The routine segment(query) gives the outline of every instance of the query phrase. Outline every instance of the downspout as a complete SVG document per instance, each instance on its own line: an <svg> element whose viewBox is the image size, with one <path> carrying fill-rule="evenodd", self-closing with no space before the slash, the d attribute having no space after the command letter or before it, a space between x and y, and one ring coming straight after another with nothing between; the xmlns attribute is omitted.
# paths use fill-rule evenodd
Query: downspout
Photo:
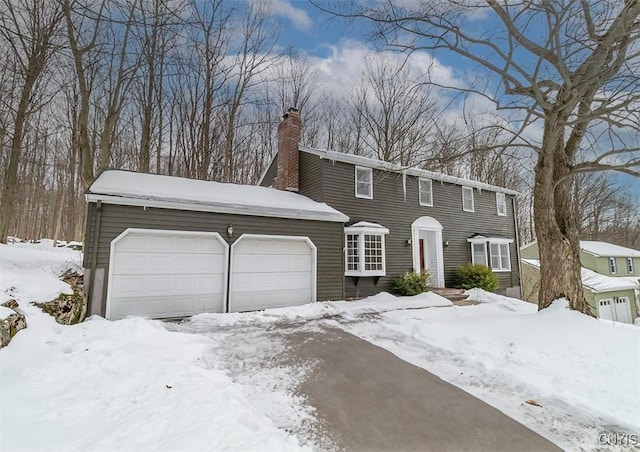
<svg viewBox="0 0 640 452"><path fill-rule="evenodd" d="M94 302L93 297L95 290L94 284L97 265L98 243L100 235L101 217L102 209L102 205L99 199L96 204L97 213L96 218L92 250L91 271L89 288L90 292L89 297L89 304L93 305ZM106 305L102 307L106 310ZM104 305L104 299L103 302Z"/></svg>
<svg viewBox="0 0 640 452"><path fill-rule="evenodd" d="M517 199L515 195L512 199L513 211L514 222L516 242L516 250L518 265L518 276L520 291L520 298L523 298L522 272L522 266L520 250L519 223L518 223Z"/></svg>

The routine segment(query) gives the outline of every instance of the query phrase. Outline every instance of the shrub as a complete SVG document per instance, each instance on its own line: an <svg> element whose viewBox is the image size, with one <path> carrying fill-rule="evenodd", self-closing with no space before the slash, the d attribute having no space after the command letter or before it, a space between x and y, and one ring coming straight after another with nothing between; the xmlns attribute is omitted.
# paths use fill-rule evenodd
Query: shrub
<svg viewBox="0 0 640 452"><path fill-rule="evenodd" d="M403 296L411 296L419 294L427 290L428 286L428 281L429 275L427 271L423 271L419 273L413 271L407 272L394 280L393 291Z"/></svg>
<svg viewBox="0 0 640 452"><path fill-rule="evenodd" d="M463 289L480 288L490 292L494 292L498 285L498 278L492 271L490 268L484 265L468 263L457 268L457 278L458 286Z"/></svg>

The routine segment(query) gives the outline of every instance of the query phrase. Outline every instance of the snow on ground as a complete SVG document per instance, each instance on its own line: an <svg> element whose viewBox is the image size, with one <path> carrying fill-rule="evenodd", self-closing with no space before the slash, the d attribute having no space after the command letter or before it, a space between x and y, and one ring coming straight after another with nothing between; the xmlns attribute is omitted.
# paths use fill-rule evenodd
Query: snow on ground
<svg viewBox="0 0 640 452"><path fill-rule="evenodd" d="M220 357L214 352L218 344L203 335L169 332L163 322L133 318L112 322L96 317L80 325L62 326L28 302L33 300L44 301L70 289L67 285L57 280L55 275L74 263L79 256L60 249L29 246L0 245L2 268L0 291L4 299L14 297L27 317L28 328L18 333L9 346L0 351L0 397L3 407L0 411L0 451L38 450L101 451L126 450L303 450L308 448L292 435L275 425L270 417L256 408L251 392L227 375ZM291 402L285 394L272 391L274 400L285 399L278 406L286 419L309 417L308 410ZM273 380L265 380L264 384L274 384Z"/></svg>
<svg viewBox="0 0 640 452"><path fill-rule="evenodd" d="M349 332L387 349L406 361L430 371L482 399L566 449L571 450L594 450L601 446L599 439L601 432L618 432L638 435L640 431L640 328L597 320L569 310L565 300L556 301L553 306L541 312L533 304L473 289L469 298L483 303L479 305L426 310L395 311L382 314L379 320L341 325ZM523 402L532 398L543 406L537 407Z"/></svg>
<svg viewBox="0 0 640 452"><path fill-rule="evenodd" d="M326 326L337 326L385 348L405 360L430 371L482 399L568 450L626 450L601 445L598 440L602 432L638 434L640 427L640 328L592 319L566 309L566 302L559 301L539 314L532 304L472 289L469 294L479 305L459 307L432 293L411 297L395 297L385 293L357 302L328 302L242 314L202 314L177 324L133 318L112 322L95 317L78 326L61 326L28 302L48 300L71 289L56 278L67 268L79 265L81 254L67 249L41 245L0 245L0 301L15 297L27 318L28 328L20 332L8 347L0 350L0 450L274 450L333 449L330 438L313 437L314 411L295 390L314 363L295 365L288 361L286 334L300 326L321 330ZM524 403L530 399L538 401L542 408ZM445 309L422 309L437 306Z"/></svg>

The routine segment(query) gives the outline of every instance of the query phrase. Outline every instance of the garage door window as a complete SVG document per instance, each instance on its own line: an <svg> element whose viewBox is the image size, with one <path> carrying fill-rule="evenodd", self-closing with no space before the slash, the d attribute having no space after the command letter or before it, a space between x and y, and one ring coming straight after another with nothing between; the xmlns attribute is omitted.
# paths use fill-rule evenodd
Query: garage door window
<svg viewBox="0 0 640 452"><path fill-rule="evenodd" d="M372 223L361 222L349 227L345 228L345 276L383 276L386 274L385 267L385 236L389 230L380 225Z"/></svg>

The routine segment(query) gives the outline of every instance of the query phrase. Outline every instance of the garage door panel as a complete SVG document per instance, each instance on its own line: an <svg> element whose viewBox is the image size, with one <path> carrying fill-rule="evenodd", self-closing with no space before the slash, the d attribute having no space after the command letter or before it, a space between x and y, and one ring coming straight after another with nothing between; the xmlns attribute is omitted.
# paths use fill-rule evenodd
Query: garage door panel
<svg viewBox="0 0 640 452"><path fill-rule="evenodd" d="M303 271L308 272L312 270L313 263L310 258L309 254L305 255L267 255L263 254L249 255L234 255L235 267L238 272L242 273L246 271L253 272L271 272L275 269L286 272Z"/></svg>
<svg viewBox="0 0 640 452"><path fill-rule="evenodd" d="M208 234L177 234L170 231L135 231L128 234L113 244L111 260L111 276L109 301L109 318L116 319L132 315L159 318L185 316L203 312L223 312L226 293L226 246L215 236Z"/></svg>
<svg viewBox="0 0 640 452"><path fill-rule="evenodd" d="M232 260L229 311L234 312L305 304L314 301L315 287L315 251L307 239L291 238L248 237L243 235L232 247Z"/></svg>
<svg viewBox="0 0 640 452"><path fill-rule="evenodd" d="M290 255L294 254L307 255L309 254L309 247L307 243L302 241L288 241L285 239L280 240L266 239L243 239L241 246L234 248L234 255L252 255L256 254L277 255Z"/></svg>

